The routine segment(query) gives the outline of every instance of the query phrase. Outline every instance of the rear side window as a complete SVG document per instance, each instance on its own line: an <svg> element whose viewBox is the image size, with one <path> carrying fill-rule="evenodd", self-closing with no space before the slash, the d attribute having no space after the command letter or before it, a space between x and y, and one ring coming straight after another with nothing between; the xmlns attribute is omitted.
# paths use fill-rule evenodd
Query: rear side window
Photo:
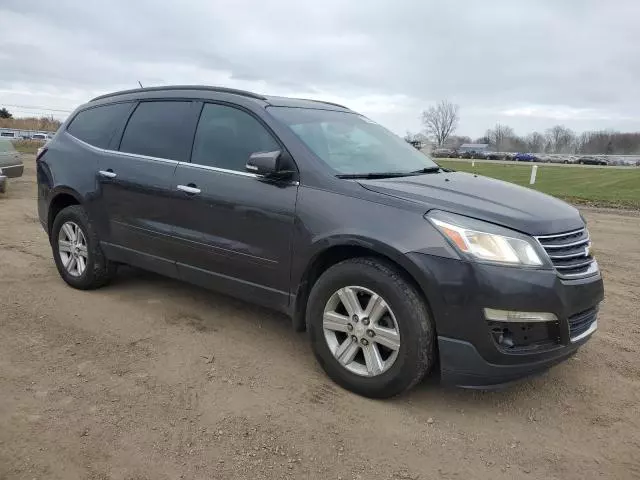
<svg viewBox="0 0 640 480"><path fill-rule="evenodd" d="M188 121L192 102L170 101L151 101L140 103L132 115L125 129L120 146L120 151L130 153L154 157L183 161L187 160L191 145L192 131L191 122Z"/></svg>
<svg viewBox="0 0 640 480"><path fill-rule="evenodd" d="M272 136L259 121L249 114L241 110L231 107L213 104L205 104L198 124L193 146L192 163L244 172L247 161L252 153L280 150L281 148Z"/></svg>
<svg viewBox="0 0 640 480"><path fill-rule="evenodd" d="M106 148L116 131L124 122L131 107L131 103L119 103L115 104L100 106L79 112L67 128L68 133L77 138L91 145L101 148Z"/></svg>

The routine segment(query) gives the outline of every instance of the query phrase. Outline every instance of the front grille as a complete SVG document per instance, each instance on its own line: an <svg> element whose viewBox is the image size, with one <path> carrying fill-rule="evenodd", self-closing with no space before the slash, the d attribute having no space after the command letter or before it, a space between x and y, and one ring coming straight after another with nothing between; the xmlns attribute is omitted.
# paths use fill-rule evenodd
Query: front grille
<svg viewBox="0 0 640 480"><path fill-rule="evenodd" d="M597 319L598 307L592 308L569 317L569 328L571 340L574 340L588 330Z"/></svg>
<svg viewBox="0 0 640 480"><path fill-rule="evenodd" d="M560 277L573 278L591 275L597 271L597 264L590 253L590 239L588 231L584 228L579 230L553 235L539 236L535 237L547 253Z"/></svg>

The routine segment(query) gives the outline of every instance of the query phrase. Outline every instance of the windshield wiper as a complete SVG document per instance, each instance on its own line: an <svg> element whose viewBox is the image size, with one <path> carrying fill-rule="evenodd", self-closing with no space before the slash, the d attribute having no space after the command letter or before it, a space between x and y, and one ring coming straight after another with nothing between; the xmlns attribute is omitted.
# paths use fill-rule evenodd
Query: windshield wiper
<svg viewBox="0 0 640 480"><path fill-rule="evenodd" d="M339 174L335 176L342 179L377 179L397 177L401 177L414 175L414 172L369 172L371 173L347 174Z"/></svg>
<svg viewBox="0 0 640 480"><path fill-rule="evenodd" d="M438 166L434 166L436 167L428 167L414 171L410 172L412 174L423 174L436 173L441 172L442 168Z"/></svg>
<svg viewBox="0 0 640 480"><path fill-rule="evenodd" d="M399 177L414 176L422 174L437 173L443 170L438 166L433 167L427 167L418 170L406 172L375 172L352 174L343 174L335 175L339 178L346 179L375 179Z"/></svg>

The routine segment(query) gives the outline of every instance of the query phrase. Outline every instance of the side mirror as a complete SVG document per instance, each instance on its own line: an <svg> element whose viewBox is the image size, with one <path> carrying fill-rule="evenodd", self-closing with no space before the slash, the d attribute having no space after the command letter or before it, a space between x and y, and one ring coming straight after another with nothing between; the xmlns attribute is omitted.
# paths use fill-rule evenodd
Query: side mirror
<svg viewBox="0 0 640 480"><path fill-rule="evenodd" d="M265 152L258 152L251 154L245 168L248 171L264 177L276 177L285 176L291 172L285 172L280 170L280 159L282 152L278 149L277 151Z"/></svg>

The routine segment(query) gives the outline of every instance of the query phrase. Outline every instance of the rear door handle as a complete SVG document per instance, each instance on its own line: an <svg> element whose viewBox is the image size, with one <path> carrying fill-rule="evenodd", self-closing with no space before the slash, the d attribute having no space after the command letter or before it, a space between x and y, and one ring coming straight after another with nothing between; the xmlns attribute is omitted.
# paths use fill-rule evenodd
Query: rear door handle
<svg viewBox="0 0 640 480"><path fill-rule="evenodd" d="M100 170L99 173L102 176L108 178L114 178L118 175L116 173L111 170L105 170L107 171Z"/></svg>
<svg viewBox="0 0 640 480"><path fill-rule="evenodd" d="M201 190L194 185L190 184L192 185L177 185L177 189L188 194L193 195L201 193Z"/></svg>

